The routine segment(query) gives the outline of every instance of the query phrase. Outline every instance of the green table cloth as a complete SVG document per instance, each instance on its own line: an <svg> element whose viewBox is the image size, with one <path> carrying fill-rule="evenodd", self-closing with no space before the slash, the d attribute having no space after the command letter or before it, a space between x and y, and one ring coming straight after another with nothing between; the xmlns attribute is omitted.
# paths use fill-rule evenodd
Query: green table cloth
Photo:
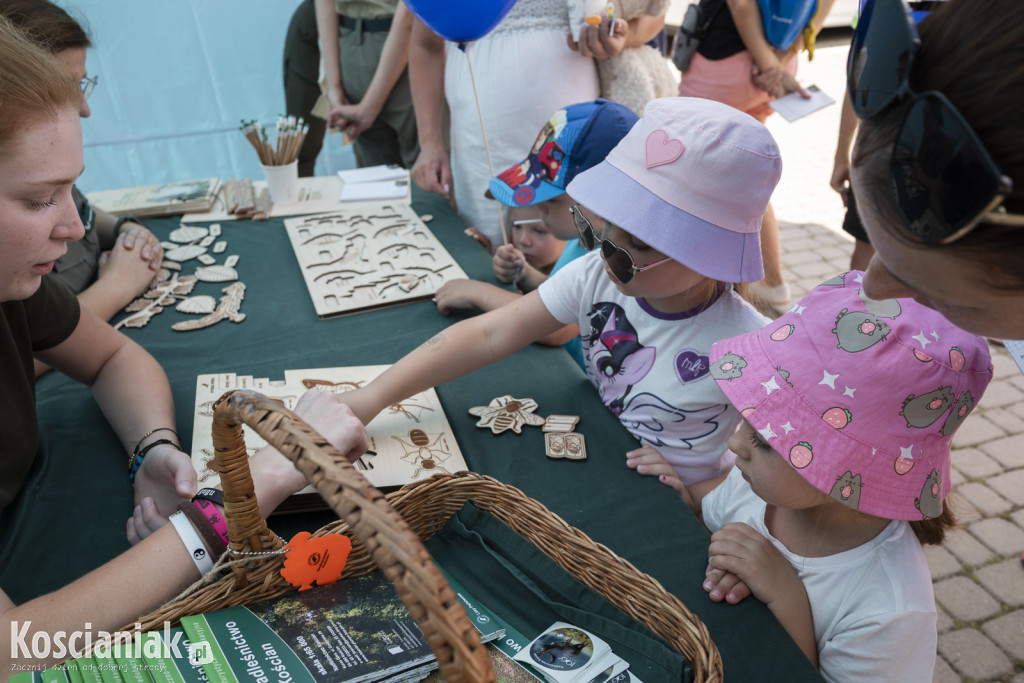
<svg viewBox="0 0 1024 683"><path fill-rule="evenodd" d="M751 598L736 606L712 603L701 587L707 560L708 532L668 487L626 468L624 453L638 444L601 403L597 393L564 349L533 345L506 359L436 389L470 468L515 486L658 580L704 621L722 654L727 681L820 680L813 668L763 604ZM237 254L240 279L246 284L242 323L224 321L203 330L176 333L170 325L191 317L167 308L144 328L123 330L162 363L173 389L178 431L187 450L192 431L196 375L224 371L282 380L285 369L392 363L450 323L429 300L325 321L318 320L280 218L264 222L222 222L228 254ZM41 450L23 492L0 516L0 585L16 603L65 585L126 549L125 523L133 507L122 448L86 388L54 372L38 381ZM467 410L505 394L536 399L539 413L581 415L577 430L586 436L589 458L585 463L545 458L542 431L527 426L521 435L478 429ZM412 196L415 211L435 216L429 226L470 277L494 282L490 259L475 241L463 235L464 225L442 198L417 191ZM299 529L316 529L331 518L325 513L273 517L270 525L286 538ZM152 220L153 231L162 239L178 224L176 219ZM219 296L222 285L201 282L192 293Z"/></svg>

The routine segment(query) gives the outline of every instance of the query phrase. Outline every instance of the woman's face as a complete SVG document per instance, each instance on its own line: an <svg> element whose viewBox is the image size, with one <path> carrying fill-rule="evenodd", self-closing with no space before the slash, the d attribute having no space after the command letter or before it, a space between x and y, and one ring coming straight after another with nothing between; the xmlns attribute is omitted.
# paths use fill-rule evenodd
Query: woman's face
<svg viewBox="0 0 1024 683"><path fill-rule="evenodd" d="M42 276L52 271L55 260L67 253L66 242L81 239L85 234L71 195L72 184L83 170L83 159L81 129L78 117L73 110L68 110L55 119L47 119L23 131L18 140L0 156L0 301L27 299L39 288Z"/></svg>
<svg viewBox="0 0 1024 683"><path fill-rule="evenodd" d="M892 236L895 231L904 230L903 226L887 224L893 219L872 200L872 194L862 183L861 171L855 166L851 173L861 220L876 252L863 279L864 293L872 299L911 298L939 312L954 324L972 333L996 339L1024 339L1024 293L999 289L991 284L984 265L958 256L955 250L906 244Z"/></svg>
<svg viewBox="0 0 1024 683"><path fill-rule="evenodd" d="M87 73L86 68L86 49L83 47L76 47L66 49L56 53L56 57L62 62L77 82L86 77ZM91 110L83 93L81 94L79 115L84 118L91 116Z"/></svg>

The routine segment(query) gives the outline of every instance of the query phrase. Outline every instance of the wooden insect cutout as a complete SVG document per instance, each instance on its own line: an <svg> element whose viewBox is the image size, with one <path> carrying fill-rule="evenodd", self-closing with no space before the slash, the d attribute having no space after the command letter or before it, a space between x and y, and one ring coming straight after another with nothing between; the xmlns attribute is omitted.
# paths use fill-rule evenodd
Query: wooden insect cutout
<svg viewBox="0 0 1024 683"><path fill-rule="evenodd" d="M408 441L401 437L392 435L402 446L406 453L400 459L417 467L412 476L414 479L419 477L421 472L426 471L450 474L441 464L452 456L444 433L439 433L433 441L423 430L417 428L409 431L408 436Z"/></svg>
<svg viewBox="0 0 1024 683"><path fill-rule="evenodd" d="M545 440L546 454L549 458L556 459L586 460L586 453L585 440L582 434L571 432L565 433L551 432L545 434Z"/></svg>
<svg viewBox="0 0 1024 683"><path fill-rule="evenodd" d="M493 398L488 406L481 406L470 408L468 413L481 418L475 425L480 428L489 428L495 435L510 429L516 433L521 433L522 425L541 426L545 419L533 413L538 407L536 402L531 398L517 399L509 395Z"/></svg>

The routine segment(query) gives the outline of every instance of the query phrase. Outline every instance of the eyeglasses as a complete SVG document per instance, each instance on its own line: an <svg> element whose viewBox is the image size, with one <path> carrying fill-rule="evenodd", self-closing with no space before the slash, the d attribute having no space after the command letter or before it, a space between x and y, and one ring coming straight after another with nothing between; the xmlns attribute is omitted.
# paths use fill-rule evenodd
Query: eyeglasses
<svg viewBox="0 0 1024 683"><path fill-rule="evenodd" d="M890 180L900 213L912 232L926 244L948 244L966 235L982 221L1024 227L1024 215L1006 213L1002 203L1012 191L1012 180L1003 174L968 122L952 103L939 91L914 92L909 85L909 78L920 41L910 8L903 0L867 0L861 14L848 58L847 72L849 96L855 112L861 119L870 119L897 102L908 100L910 104L903 116L890 161Z"/></svg>
<svg viewBox="0 0 1024 683"><path fill-rule="evenodd" d="M90 76L85 76L80 81L79 85L83 98L87 100L95 88L98 83L98 76L88 77Z"/></svg>
<svg viewBox="0 0 1024 683"><path fill-rule="evenodd" d="M573 204L569 209L585 250L590 251L600 244L601 248L601 254L615 280L621 284L627 284L633 279L636 273L642 272L669 261L671 257L666 257L653 263L640 267L636 266L630 253L621 247L606 239L599 239L590 222L580 209L578 204Z"/></svg>

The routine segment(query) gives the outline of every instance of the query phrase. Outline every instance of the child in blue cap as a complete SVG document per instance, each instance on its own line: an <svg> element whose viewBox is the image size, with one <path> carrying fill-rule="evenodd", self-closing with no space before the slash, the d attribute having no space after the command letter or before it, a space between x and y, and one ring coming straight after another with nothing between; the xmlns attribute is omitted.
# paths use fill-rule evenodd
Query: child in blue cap
<svg viewBox="0 0 1024 683"><path fill-rule="evenodd" d="M495 276L500 282L515 283L522 294L532 291L563 266L587 252L579 243L577 230L569 209L575 203L566 193L565 187L580 173L600 163L631 129L638 119L636 114L621 104L600 98L596 100L567 106L555 113L540 131L527 158L491 179L487 194L508 207L510 217L525 207L536 207L541 222L529 224L532 231L546 231L559 240L568 241L561 254L547 275L529 264L522 251L511 244L500 245L493 257ZM433 300L444 315L453 310L475 308L490 312L522 295L481 281L455 280L444 284ZM582 368L584 363L577 325L571 325L539 341L551 345L562 344ZM511 231L527 229L525 223L518 225L512 220Z"/></svg>

